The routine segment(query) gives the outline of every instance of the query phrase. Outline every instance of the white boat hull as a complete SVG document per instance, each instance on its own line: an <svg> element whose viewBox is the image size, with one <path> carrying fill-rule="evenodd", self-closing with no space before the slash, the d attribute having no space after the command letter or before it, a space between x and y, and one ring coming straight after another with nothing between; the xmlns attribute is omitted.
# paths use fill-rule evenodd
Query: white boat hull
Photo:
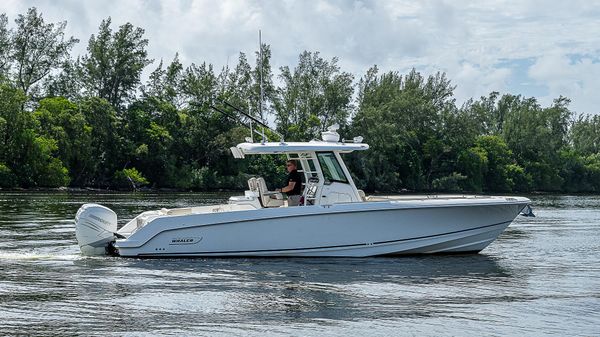
<svg viewBox="0 0 600 337"><path fill-rule="evenodd" d="M380 255L479 252L495 240L529 202L528 198L498 198L447 199L433 200L428 199L383 201L358 203L248 210L158 217L122 240L117 240L114 245L120 256L143 257L270 256L321 257L363 257Z"/></svg>

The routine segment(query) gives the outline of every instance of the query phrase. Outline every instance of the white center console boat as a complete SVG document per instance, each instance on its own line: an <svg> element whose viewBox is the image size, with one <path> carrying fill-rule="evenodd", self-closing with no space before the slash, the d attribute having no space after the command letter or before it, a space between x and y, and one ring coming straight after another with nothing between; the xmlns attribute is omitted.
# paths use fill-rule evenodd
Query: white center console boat
<svg viewBox="0 0 600 337"><path fill-rule="evenodd" d="M94 204L83 205L76 214L76 236L83 255L111 254L130 257L268 256L314 256L361 257L383 255L432 253L478 253L496 239L523 209L529 205L530 200L522 197L479 196L367 196L356 187L340 154L369 149L359 136L352 142L340 142L335 128L323 133L323 141L242 143L230 149L236 158L243 158L247 155L284 155L300 164L299 172L304 175L302 206L289 207L282 193L270 191L261 177L250 178L249 189L241 196L230 197L228 204L148 211L139 215L117 230L117 215L106 207Z"/></svg>

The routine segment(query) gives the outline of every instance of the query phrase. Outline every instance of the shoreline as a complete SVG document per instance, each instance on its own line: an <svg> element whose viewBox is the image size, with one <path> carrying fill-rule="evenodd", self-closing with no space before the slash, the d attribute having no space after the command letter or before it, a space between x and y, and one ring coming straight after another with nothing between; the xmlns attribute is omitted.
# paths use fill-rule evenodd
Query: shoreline
<svg viewBox="0 0 600 337"><path fill-rule="evenodd" d="M178 193L243 193L242 190L219 189L209 190L192 190L172 188L141 188L136 190L124 189L97 188L91 187L71 187L43 188L0 188L0 193L24 192L27 193L50 193L54 192L75 193L91 193L95 192L112 193L157 193L161 194ZM451 192L445 191L410 191L406 190L398 191L365 191L366 193L374 195L438 195L442 194L447 195L458 195L462 194L473 195L505 195L509 196L522 195L600 195L600 193L594 192L578 192L556 191L533 191L520 193L518 192L502 192L490 191L480 192L458 191Z"/></svg>

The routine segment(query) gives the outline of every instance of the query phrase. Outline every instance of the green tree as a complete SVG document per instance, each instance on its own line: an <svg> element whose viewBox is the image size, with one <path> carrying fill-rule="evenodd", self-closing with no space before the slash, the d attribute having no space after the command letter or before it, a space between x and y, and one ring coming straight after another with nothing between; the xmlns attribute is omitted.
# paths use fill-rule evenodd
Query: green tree
<svg viewBox="0 0 600 337"><path fill-rule="evenodd" d="M9 167L2 163L0 163L0 188L12 188L18 186L18 181L16 176Z"/></svg>
<svg viewBox="0 0 600 337"><path fill-rule="evenodd" d="M219 91L219 96L237 107L248 112L256 117L266 119L267 115L271 114L273 105L277 98L277 92L273 82L273 76L270 63L271 57L270 47L264 43L262 46L262 63L260 63L260 51L256 51L256 65L252 67L244 53L240 53L238 60L238 64L231 70L226 67L220 76L219 75L222 90ZM261 78L262 76L263 99L262 106L260 101L261 93ZM260 115L261 107L263 112L263 116Z"/></svg>
<svg viewBox="0 0 600 337"><path fill-rule="evenodd" d="M17 17L15 29L9 29L7 15L0 14L0 187L62 186L69 183L76 186L126 187L143 185L197 189L243 188L249 174L263 175L272 186L283 175L283 156L251 156L244 161L234 160L227 149L248 137L247 122L222 101L226 101L256 116L276 121L278 130L289 140L311 140L331 124L339 123L345 137L362 135L372 148L367 153L347 155L357 185L368 190L384 191L417 190L499 192L539 190L543 191L600 192L600 116L583 115L574 120L567 98L560 96L549 107L542 107L536 99L494 92L456 107L454 87L442 72L426 76L414 70L402 75L394 71L380 74L377 67L371 67L358 81L355 101L353 75L341 70L337 58L323 59L318 52L302 52L295 67L280 67L278 88L273 82L270 46L263 44L252 62L241 52L237 64L215 73L213 65L205 62L184 66L176 55L168 66L161 61L142 87L140 81L141 72L149 63L143 30L127 23L112 31L110 18L101 22L98 33L91 36L86 55L75 60L69 54L77 39L65 37L66 22L47 23L34 7ZM261 101L261 82L265 97Z"/></svg>
<svg viewBox="0 0 600 337"><path fill-rule="evenodd" d="M38 125L31 113L22 110L22 105L27 101L23 91L11 85L0 84L0 127L1 133L0 162L8 169L3 169L4 175L14 177L20 187L34 187L38 186L49 187L63 186L69 183L68 171L55 155L58 149L55 139L39 136L36 132Z"/></svg>
<svg viewBox="0 0 600 337"><path fill-rule="evenodd" d="M26 95L30 93L31 88L55 69L59 68L68 57L71 49L78 40L72 37L65 39L65 32L66 22L52 23L46 23L43 18L41 13L37 13L37 8L33 7L28 10L26 14L20 14L15 21L17 26L15 31L11 38L12 50L11 58L14 63L15 79L18 86Z"/></svg>
<svg viewBox="0 0 600 337"><path fill-rule="evenodd" d="M463 189L467 191L482 192L485 186L485 180L488 170L488 154L486 150L480 147L474 147L463 150L459 155L458 160L458 168L466 177L465 181L462 184Z"/></svg>
<svg viewBox="0 0 600 337"><path fill-rule="evenodd" d="M342 72L337 64L338 59L334 57L329 61L321 58L318 52L305 52L299 55L299 64L292 70L286 66L282 67L280 77L283 83L278 89L278 98L275 104L275 111L278 131L284 135L286 139L301 141L320 137L320 132L325 130L328 126L337 123L343 126L347 124L347 120L350 115L352 107L351 100L353 92L353 77L350 73Z"/></svg>
<svg viewBox="0 0 600 337"><path fill-rule="evenodd" d="M6 77L8 73L10 66L10 56L12 48L11 40L11 36L12 32L8 27L8 19L7 15L3 13L4 14L0 14L0 77Z"/></svg>
<svg viewBox="0 0 600 337"><path fill-rule="evenodd" d="M73 101L79 101L83 99L82 93L83 95L82 70L79 58L75 60L68 59L64 61L59 72L55 74L51 74L47 76L43 84L45 97L63 97Z"/></svg>
<svg viewBox="0 0 600 337"><path fill-rule="evenodd" d="M555 191L560 189L563 181L559 174L560 160L560 152L568 143L568 127L572 112L568 108L569 100L563 97L556 99L551 107L542 108L534 98L523 99L518 96L504 95L500 102L507 100L511 102L511 108L506 112L502 135L509 147L515 155L517 162L526 168L533 178L533 188L537 190Z"/></svg>
<svg viewBox="0 0 600 337"><path fill-rule="evenodd" d="M578 153L584 155L588 155L600 153L600 115L596 115L594 116L580 116L572 125L569 137L572 142L574 150Z"/></svg>
<svg viewBox="0 0 600 337"><path fill-rule="evenodd" d="M88 94L105 99L118 111L122 109L124 104L134 98L135 92L139 84L142 71L146 65L150 64L151 60L147 58L146 48L149 41L143 37L144 30L127 23L119 27L118 31L113 33L111 27L111 17L101 22L97 35L92 35L88 43L87 54L82 57L83 77L84 86Z"/></svg>
<svg viewBox="0 0 600 337"><path fill-rule="evenodd" d="M155 97L166 101L179 108L183 106L184 102L181 93L181 85L184 67L180 62L178 54L176 54L170 65L163 69L163 63L162 59L158 66L150 75L147 84L142 89L144 97Z"/></svg>
<svg viewBox="0 0 600 337"><path fill-rule="evenodd" d="M6 164L11 169L18 166L18 157L22 155L20 148L21 142L21 137L28 127L32 126L29 114L21 110L21 106L25 103L26 98L22 91L7 83L0 82L0 161Z"/></svg>
<svg viewBox="0 0 600 337"><path fill-rule="evenodd" d="M585 168L585 177L590 187L588 191L593 192L600 192L600 153L596 153L588 156L584 158Z"/></svg>
<svg viewBox="0 0 600 337"><path fill-rule="evenodd" d="M192 64L185 69L181 82L181 90L185 101L195 109L200 108L202 112L212 111L211 107L215 102L218 91L218 79L211 64L203 63L200 65Z"/></svg>
<svg viewBox="0 0 600 337"><path fill-rule="evenodd" d="M262 43L261 47L261 51L255 51L256 61L255 66L251 73L253 80L249 89L250 95L246 94L247 99L250 103L249 111L256 112L256 116L260 116L261 107L263 111L261 118L266 119L268 114L271 114L274 103L277 99L277 89L273 82L273 76L271 66L271 53L270 46ZM260 100L261 94L261 81L262 83L262 87L263 101ZM262 61L261 63L260 54L262 51Z"/></svg>
<svg viewBox="0 0 600 337"><path fill-rule="evenodd" d="M91 148L93 149L90 155L91 166L86 166L86 174L90 174L92 178L89 183L95 186L107 186L112 178L115 171L119 169L123 169L127 161L124 159L123 144L123 128L115 110L109 102L104 99L95 97L91 97L86 99L80 103L80 110L91 129Z"/></svg>
<svg viewBox="0 0 600 337"><path fill-rule="evenodd" d="M521 174L522 169L513 163L512 152L502 138L495 136L479 136L475 143L475 147L469 150L470 153L475 154L481 157L485 154L485 160L480 161L485 164L485 171L483 172L484 190L492 191L511 192L515 186L515 182L512 178L511 173L517 173ZM475 176L473 181L477 181L481 178ZM472 173L477 174L473 169ZM525 174L523 170L522 175Z"/></svg>
<svg viewBox="0 0 600 337"><path fill-rule="evenodd" d="M142 173L158 186L172 186L180 176L175 167L182 164L177 157L180 153L173 146L174 139L170 132L176 133L180 126L178 112L172 104L154 97L150 97L133 103L126 113L125 135L129 135L124 141L126 148L123 152L127 154L127 162L140 169Z"/></svg>
<svg viewBox="0 0 600 337"><path fill-rule="evenodd" d="M115 173L112 183L112 185L118 188L130 188L134 190L138 188L148 184L150 182L135 168L130 168L126 169L120 170Z"/></svg>
<svg viewBox="0 0 600 337"><path fill-rule="evenodd" d="M85 186L93 178L90 173L95 161L92 155L94 151L92 147L92 128L88 123L85 117L77 105L62 97L48 98L41 100L38 107L34 113L34 117L37 122L38 127L37 134L47 138L55 140L57 147L56 152L57 156L66 166L71 175L73 184L79 186Z"/></svg>
<svg viewBox="0 0 600 337"><path fill-rule="evenodd" d="M352 133L364 136L372 148L364 155L361 163L356 164L358 179L368 189L395 191L404 188L419 190L432 188L432 180L448 175L452 175L455 169L447 164L452 149L443 137L444 121L446 117L457 113L452 96L453 87L442 73L426 78L414 70L405 76L392 72L379 75L377 67L372 67L359 82L358 108L352 123Z"/></svg>

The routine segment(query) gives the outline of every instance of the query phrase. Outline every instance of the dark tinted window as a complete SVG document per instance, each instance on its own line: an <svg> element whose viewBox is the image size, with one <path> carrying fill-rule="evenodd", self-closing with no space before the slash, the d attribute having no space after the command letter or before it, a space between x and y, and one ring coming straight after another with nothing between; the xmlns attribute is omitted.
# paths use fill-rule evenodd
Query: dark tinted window
<svg viewBox="0 0 600 337"><path fill-rule="evenodd" d="M322 153L317 153L317 157L326 183L334 182L349 183L339 163L336 158L332 152L326 152Z"/></svg>

